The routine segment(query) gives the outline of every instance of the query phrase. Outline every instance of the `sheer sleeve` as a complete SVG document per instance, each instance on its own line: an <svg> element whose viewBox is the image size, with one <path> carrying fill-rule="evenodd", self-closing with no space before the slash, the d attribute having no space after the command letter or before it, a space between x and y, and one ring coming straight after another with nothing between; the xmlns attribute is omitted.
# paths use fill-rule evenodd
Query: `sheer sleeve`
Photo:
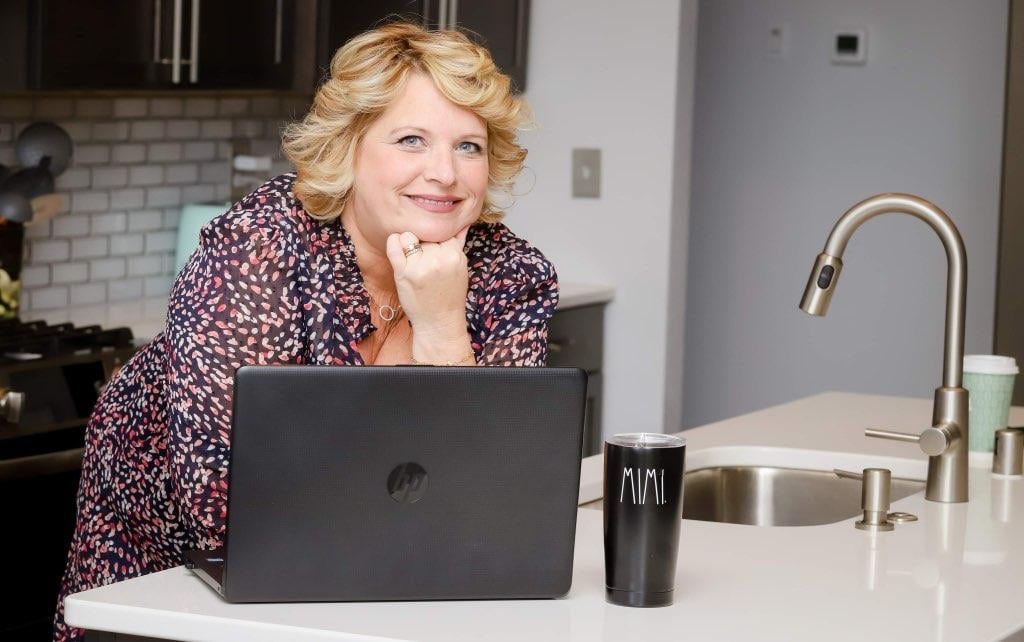
<svg viewBox="0 0 1024 642"><path fill-rule="evenodd" d="M226 516L227 472L231 424L234 371L243 365L295 361L299 342L287 335L292 322L301 312L294 257L285 251L281 231L267 222L266 204L242 201L235 209L203 227L200 246L179 275L171 294L166 333L168 352L168 444L172 502L179 509L187 537L200 547L211 548L223 542Z"/></svg>
<svg viewBox="0 0 1024 642"><path fill-rule="evenodd" d="M537 253L531 261L522 261L520 256L502 271L514 275L499 280L496 289L497 293L484 315L483 322L485 340L479 345L474 343L478 364L493 366L542 366L546 364L548 348L548 322L558 304L558 289L557 276L552 265Z"/></svg>

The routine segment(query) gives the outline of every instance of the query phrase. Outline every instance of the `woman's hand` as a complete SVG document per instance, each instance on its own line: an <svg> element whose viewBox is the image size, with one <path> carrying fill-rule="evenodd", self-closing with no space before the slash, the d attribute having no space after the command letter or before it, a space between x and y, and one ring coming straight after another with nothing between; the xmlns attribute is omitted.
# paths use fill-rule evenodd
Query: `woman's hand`
<svg viewBox="0 0 1024 642"><path fill-rule="evenodd" d="M466 357L468 342L465 309L469 278L468 261L464 248L468 225L452 238L440 243L421 243L422 250L406 256L404 249L420 241L410 232L390 235L387 240L387 254L394 272L394 278L400 302L413 327L413 354L416 359L452 361Z"/></svg>

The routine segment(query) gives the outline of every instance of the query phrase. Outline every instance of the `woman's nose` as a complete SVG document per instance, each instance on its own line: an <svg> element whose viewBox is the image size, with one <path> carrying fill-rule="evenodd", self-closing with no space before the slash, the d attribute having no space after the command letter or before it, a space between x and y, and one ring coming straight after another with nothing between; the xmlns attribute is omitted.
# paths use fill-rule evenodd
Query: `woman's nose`
<svg viewBox="0 0 1024 642"><path fill-rule="evenodd" d="M429 181L438 183L442 185L451 185L455 183L456 179L456 171L453 151L444 149L435 149L428 156L427 165L424 171L424 178Z"/></svg>

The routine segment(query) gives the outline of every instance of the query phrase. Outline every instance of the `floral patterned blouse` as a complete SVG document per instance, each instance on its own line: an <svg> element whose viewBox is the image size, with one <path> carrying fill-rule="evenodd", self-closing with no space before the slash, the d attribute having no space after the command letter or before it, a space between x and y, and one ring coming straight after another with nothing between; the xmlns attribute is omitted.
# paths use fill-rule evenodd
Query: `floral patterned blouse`
<svg viewBox="0 0 1024 642"><path fill-rule="evenodd" d="M77 523L70 549L55 624L55 641L82 639L82 631L64 624L62 602L65 595L180 565L187 549L219 547L224 538L234 370L245 364L296 364L363 365L356 345L375 330L351 240L338 219L326 224L310 217L292 192L295 174L285 174L269 181L203 228L199 245L172 287L165 330L136 353L104 390L89 420L77 507ZM535 367L546 362L548 322L558 302L557 274L544 256L501 224L477 224L470 229L465 248L471 269L465 316L478 364Z"/></svg>

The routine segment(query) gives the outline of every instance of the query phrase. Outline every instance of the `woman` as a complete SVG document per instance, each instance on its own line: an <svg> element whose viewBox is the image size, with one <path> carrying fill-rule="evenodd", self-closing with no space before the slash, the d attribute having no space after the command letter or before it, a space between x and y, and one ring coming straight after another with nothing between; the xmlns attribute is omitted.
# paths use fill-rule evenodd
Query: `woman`
<svg viewBox="0 0 1024 642"><path fill-rule="evenodd" d="M166 329L132 358L103 392L89 423L78 503L78 520L60 596L181 564L185 549L218 547L224 539L233 373L244 364L361 364L542 365L546 359L547 325L558 299L556 274L543 255L502 226L493 197L510 189L527 153L515 141L516 130L526 122L526 106L509 91L509 79L497 71L488 53L455 31L433 32L398 22L366 33L347 43L333 58L330 75L304 120L285 129L284 149L298 171L269 181L202 229L200 247L182 270L172 290ZM59 605L55 633L57 640L76 639L82 632L65 626Z"/></svg>

